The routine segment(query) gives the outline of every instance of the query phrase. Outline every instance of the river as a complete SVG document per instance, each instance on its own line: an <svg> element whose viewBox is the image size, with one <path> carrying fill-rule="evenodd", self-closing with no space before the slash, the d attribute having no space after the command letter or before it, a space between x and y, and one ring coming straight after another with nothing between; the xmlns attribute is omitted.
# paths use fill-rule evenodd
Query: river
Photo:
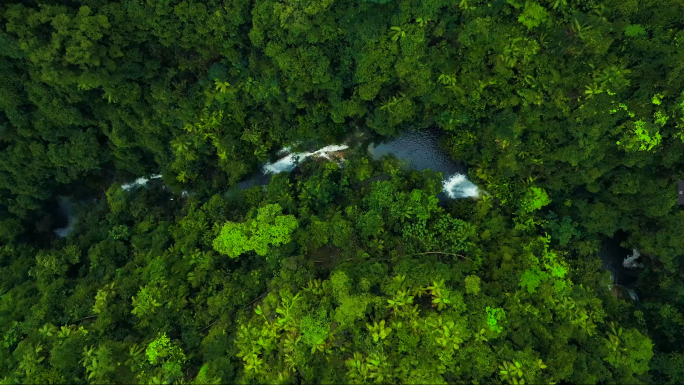
<svg viewBox="0 0 684 385"><path fill-rule="evenodd" d="M441 172L444 178L443 185L445 190L439 195L440 200L448 199L475 198L480 196L479 188L467 178L467 168L463 163L454 162L439 145L440 135L437 131L427 130L425 131L409 131L398 137L386 139L374 139L363 141L350 140L353 147L360 146L365 147L374 160L378 160L387 155L393 155L398 159L405 162L408 167L420 171L429 169L437 172ZM261 170L240 184L239 188L246 188L256 185L263 185L268 184L271 175L283 172L290 172L306 159L313 157L331 158L333 154L351 148L347 143L336 145L331 145L312 152L291 152L288 147L281 150L281 154L286 154L276 161L264 165Z"/></svg>
<svg viewBox="0 0 684 385"><path fill-rule="evenodd" d="M281 156L277 160L265 164L256 172L238 184L237 189L244 189L259 185L265 186L269 183L272 175L283 172L292 172L300 164L307 159L318 157L333 160L341 160L340 153L351 148L365 147L374 160L379 160L386 156L391 155L402 161L410 168L421 171L429 169L443 174L443 192L438 195L440 202L451 199L477 198L487 191L482 191L467 178L467 166L463 163L452 160L440 145L441 133L432 130L406 132L396 138L375 138L363 140L362 134L355 134L345 143L327 146L311 152L292 152L289 147L282 148L276 155ZM602 261L603 269L611 272L615 286L623 287L635 301L638 298L632 289L639 271L622 266L630 251L620 246L620 242L625 238L625 234L617 234L612 238L605 238L599 255ZM67 237L74 227L73 204L68 198L61 198L60 203L60 210L67 219L67 226L53 230L59 238ZM160 179L162 175L153 175L148 178L142 177L130 183L121 185L125 191L145 187L151 179ZM188 192L184 190L180 197L188 196Z"/></svg>

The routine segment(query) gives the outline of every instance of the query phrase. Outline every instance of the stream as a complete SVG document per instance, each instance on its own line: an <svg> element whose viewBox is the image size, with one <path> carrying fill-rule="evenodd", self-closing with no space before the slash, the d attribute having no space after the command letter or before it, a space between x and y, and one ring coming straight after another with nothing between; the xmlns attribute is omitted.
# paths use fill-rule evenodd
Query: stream
<svg viewBox="0 0 684 385"><path fill-rule="evenodd" d="M400 160L407 162L410 167L419 171L430 169L437 172L441 172L444 178L443 184L444 190L439 196L440 200L445 199L476 198L480 196L479 188L467 178L467 167L463 164L455 162L441 149L439 143L440 135L434 131L410 131L397 138L368 144L368 151L376 161L387 155L393 155Z"/></svg>
<svg viewBox="0 0 684 385"><path fill-rule="evenodd" d="M631 250L627 249L621 246L621 242L625 240L627 236L624 232L619 231L611 238L603 238L599 256L602 262L602 269L610 272L615 288L625 292L630 299L637 302L640 299L634 290L638 277L640 271L640 267L629 267L626 261L630 255L634 255L635 251L638 255L637 249Z"/></svg>
<svg viewBox="0 0 684 385"><path fill-rule="evenodd" d="M270 182L272 175L284 172L292 172L306 159L316 157L332 160L344 160L340 152L350 149L350 142L352 148L365 147L374 160L380 160L383 156L391 155L404 162L409 168L421 171L430 169L443 174L443 191L438 196L440 202L451 199L477 198L486 191L480 189L467 178L467 168L465 164L453 161L440 146L440 135L437 131L428 130L424 131L409 131L395 138L359 140L359 134L342 144L326 146L313 152L292 152L288 146L282 149L276 154L282 156L277 160L263 165L260 169L238 184L237 189L246 189L257 185L264 186ZM632 300L639 300L633 289L638 275L638 268L631 268L623 264L631 251L620 246L626 235L618 232L613 238L604 238L599 255L602 261L602 268L610 272L615 286L626 292ZM60 198L59 209L69 222L66 227L55 229L54 233L61 238L67 237L74 227L73 204L68 198ZM157 174L147 178L142 177L130 183L121 185L124 191L145 187L151 179L160 179L161 175ZM180 197L188 196L188 192L184 190Z"/></svg>
<svg viewBox="0 0 684 385"><path fill-rule="evenodd" d="M401 161L405 162L409 168L421 171L430 169L437 172L441 172L444 178L443 185L445 190L439 194L440 201L447 199L476 198L480 196L479 188L466 177L467 169L465 165L452 161L439 145L440 134L435 131L427 131L409 131L396 138L364 141L355 145L365 147L374 160L380 160L383 156L392 155ZM291 153L288 147L281 150L280 154L287 154L274 162L265 164L261 171L240 183L239 188L248 188L255 185L263 185L268 184L271 175L283 172L291 172L304 160L311 157L319 157L331 159L334 154L351 148L346 144L327 146L313 152Z"/></svg>
<svg viewBox="0 0 684 385"><path fill-rule="evenodd" d="M408 167L420 171L429 169L442 173L444 179L443 183L444 189L438 196L441 202L449 199L476 198L480 196L479 188L466 177L467 169L465 165L452 161L439 145L440 134L436 131L409 131L398 137L387 139L379 139L357 140L363 135L355 134L346 141L353 147L364 146L374 160L380 160L383 156L392 155L406 163ZM339 154L351 147L346 143L334 145L330 145L311 152L292 152L288 146L282 149L276 154L281 156L278 160L265 164L257 171L238 184L237 189L246 189L257 185L264 186L270 182L272 175L282 172L292 172L305 160L314 157L323 158L331 160L344 160ZM60 202L60 210L68 219L68 226L52 230L59 238L66 238L74 228L74 217L72 211L73 202L64 197ZM145 188L150 180L161 179L161 175L157 174L146 177L141 177L130 183L126 183L121 186L124 191L130 191L140 188ZM186 197L189 193L185 191L180 196Z"/></svg>

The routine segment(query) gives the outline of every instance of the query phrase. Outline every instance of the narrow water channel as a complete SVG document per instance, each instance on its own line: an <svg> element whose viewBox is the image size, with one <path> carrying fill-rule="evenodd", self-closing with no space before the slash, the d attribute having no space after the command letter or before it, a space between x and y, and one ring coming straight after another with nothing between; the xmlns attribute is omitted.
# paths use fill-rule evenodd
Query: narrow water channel
<svg viewBox="0 0 684 385"><path fill-rule="evenodd" d="M480 195L479 188L467 179L467 166L453 161L441 148L439 144L440 135L435 131L409 131L396 138L364 141L355 145L365 147L374 160L380 160L383 156L392 155L406 163L408 167L421 171L429 169L437 172L441 172L444 178L444 191L439 195L440 199L476 198ZM329 159L332 153L349 149L348 144L342 144L325 147L313 152L289 153L276 161L263 166L262 172L255 175L240 184L240 188L246 188L261 184L267 184L270 179L270 175L282 172L291 172L303 161L309 157L316 156Z"/></svg>
<svg viewBox="0 0 684 385"><path fill-rule="evenodd" d="M374 160L380 160L383 156L391 155L404 162L410 168L421 171L430 169L442 173L444 190L437 196L441 201L452 199L477 198L486 191L481 190L467 178L467 166L451 159L440 145L441 134L436 131L427 130L423 131L409 131L396 138L360 140L357 134L348 141L353 148L365 147ZM279 152L280 158L273 162L267 163L259 170L238 184L237 189L245 189L258 185L268 185L272 175L282 172L291 172L306 159L313 157L333 158L333 154L349 149L350 145L344 144L330 145L311 152L291 152L287 146ZM620 287L627 291L634 301L638 298L632 289L639 271L623 266L624 260L631 252L619 245L625 238L625 234L617 234L612 238L605 238L599 255L602 261L602 268L610 272L616 287ZM60 201L60 210L67 219L68 223L66 227L55 229L55 234L63 239L72 231L74 224L71 201L64 199ZM147 178L143 177L122 186L125 191L143 187L152 179L160 179L162 175L153 175ZM188 192L184 191L182 196L187 196Z"/></svg>
<svg viewBox="0 0 684 385"><path fill-rule="evenodd" d="M407 162L410 167L420 171L428 169L442 173L444 180L443 184L444 190L440 198L458 199L463 198L478 198L480 194L479 188L467 178L467 168L465 164L453 161L440 146L439 141L441 136L437 131L409 131L398 138L370 143L367 149L376 161L387 155L393 155L399 159Z"/></svg>

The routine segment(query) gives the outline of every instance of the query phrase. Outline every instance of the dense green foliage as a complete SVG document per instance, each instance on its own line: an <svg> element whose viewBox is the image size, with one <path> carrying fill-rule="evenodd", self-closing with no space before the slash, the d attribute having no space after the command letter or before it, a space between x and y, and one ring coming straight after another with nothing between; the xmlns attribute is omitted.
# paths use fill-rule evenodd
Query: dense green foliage
<svg viewBox="0 0 684 385"><path fill-rule="evenodd" d="M85 205L76 233L41 251L25 244L3 248L3 261L12 261L3 271L15 285L3 297L4 320L16 319L6 333L3 355L5 382L115 382L170 383L175 381L262 383L331 383L441 383L458 381L550 383L564 380L576 383L612 381L633 383L647 372L653 352L652 343L637 324L624 329L615 323L630 323L609 310L631 306L612 297L610 278L596 270L596 261L568 261L550 245L550 236L539 236L505 221L504 212L489 200L459 202L440 208L434 195L441 190L439 175L399 171L397 161L360 162L357 154L343 169L335 163L310 162L295 180L284 174L275 176L264 192L260 186L211 197L205 204L193 196L172 216L162 188L127 192L116 186L127 207L115 213L106 199ZM392 174L388 181L361 181L352 163L368 165L371 176ZM521 374L505 374L512 364ZM328 195L309 191L326 188ZM24 304L35 297L36 305Z"/></svg>
<svg viewBox="0 0 684 385"><path fill-rule="evenodd" d="M0 4L0 275L0 377L4 383L246 383L466 382L471 383L684 383L684 265L684 214L677 205L676 182L684 179L684 5L680 0L418 0L254 0L10 0ZM470 165L470 178L490 194L478 199L438 205L439 176L403 171L393 159L377 163L355 153L342 165L313 161L293 176L275 175L268 187L238 191L233 187L283 145L338 143L360 128L368 134L386 136L434 126L446 134L449 155ZM598 255L602 238L625 234L624 247L640 249L644 266L639 273L640 303L617 299ZM65 239L54 237L59 196L79 201L74 231ZM122 190L121 183L160 172L167 188Z"/></svg>

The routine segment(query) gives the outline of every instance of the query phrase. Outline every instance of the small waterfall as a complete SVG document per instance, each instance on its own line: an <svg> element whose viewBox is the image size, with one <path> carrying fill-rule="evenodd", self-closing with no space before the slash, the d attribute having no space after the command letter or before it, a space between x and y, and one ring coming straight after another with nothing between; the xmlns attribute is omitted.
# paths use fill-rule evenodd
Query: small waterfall
<svg viewBox="0 0 684 385"><path fill-rule="evenodd" d="M275 162L264 165L263 168L264 173L276 174L282 172L291 172L297 165L310 156L317 156L330 159L330 153L345 150L349 148L347 145L329 145L314 152L292 153L282 158ZM289 147L285 147L279 153L289 152Z"/></svg>
<svg viewBox="0 0 684 385"><path fill-rule="evenodd" d="M149 179L144 177L137 178L134 182L126 184L124 184L121 186L124 191L126 191L139 187L143 187L148 183L150 179L158 179L162 177L161 173L155 175L151 175Z"/></svg>
<svg viewBox="0 0 684 385"><path fill-rule="evenodd" d="M480 193L478 187L469 180L464 174L456 173L444 180L443 184L445 192L449 198L453 199L466 198L470 197L475 198L479 197Z"/></svg>
<svg viewBox="0 0 684 385"><path fill-rule="evenodd" d="M602 269L610 272L613 283L609 288L615 293L621 293L618 297L622 296L624 299L628 296L633 301L639 301L639 297L633 288L636 284L638 276L638 265L635 261L640 255L637 249L633 249L631 255L629 249L624 248L620 244L627 239L627 234L619 230L612 238L605 238L603 239L599 255L602 261Z"/></svg>

